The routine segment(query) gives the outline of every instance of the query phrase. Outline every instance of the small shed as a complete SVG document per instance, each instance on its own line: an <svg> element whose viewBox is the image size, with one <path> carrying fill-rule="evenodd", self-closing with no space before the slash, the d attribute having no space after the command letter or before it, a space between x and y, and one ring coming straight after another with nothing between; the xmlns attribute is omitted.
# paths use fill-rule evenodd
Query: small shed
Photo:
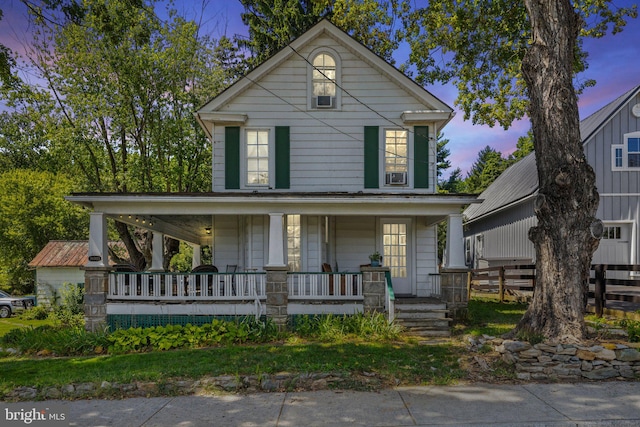
<svg viewBox="0 0 640 427"><path fill-rule="evenodd" d="M88 241L80 241L54 240L49 242L36 256L28 265L31 268L35 269L35 274L36 292L38 304L45 304L49 305L53 303L51 297L60 291L64 284L77 284L84 287L85 277L83 267L88 263Z"/></svg>

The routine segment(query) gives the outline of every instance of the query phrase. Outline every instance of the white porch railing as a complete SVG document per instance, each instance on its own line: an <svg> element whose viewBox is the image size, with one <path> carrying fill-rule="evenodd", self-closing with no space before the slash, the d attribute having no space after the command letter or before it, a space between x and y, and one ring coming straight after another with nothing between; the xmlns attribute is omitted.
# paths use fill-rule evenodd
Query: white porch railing
<svg viewBox="0 0 640 427"><path fill-rule="evenodd" d="M323 272L289 272L288 279L289 299L346 300L363 299L362 284L362 273L358 272L327 273Z"/></svg>
<svg viewBox="0 0 640 427"><path fill-rule="evenodd" d="M108 300L166 301L192 300L199 301L230 300L228 301L266 299L266 273L247 272L229 273L165 273L135 272L111 272L109 278Z"/></svg>

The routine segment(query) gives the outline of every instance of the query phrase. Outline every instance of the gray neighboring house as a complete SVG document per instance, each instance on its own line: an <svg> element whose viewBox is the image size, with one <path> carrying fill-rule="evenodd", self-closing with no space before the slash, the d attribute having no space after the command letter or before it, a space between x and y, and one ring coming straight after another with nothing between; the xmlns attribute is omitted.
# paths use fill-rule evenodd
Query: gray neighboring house
<svg viewBox="0 0 640 427"><path fill-rule="evenodd" d="M638 264L640 247L637 228L640 224L640 86L636 86L580 122L580 131L587 160L596 171L596 185L600 195L600 204L596 215L605 224L605 233L593 258L593 263L618 264ZM528 230L537 223L533 208L538 189L538 178L534 152L509 168L478 197L484 201L480 204L470 205L464 212L466 223L464 234L466 263L473 268L530 263L535 262L535 252L533 244L528 238Z"/></svg>

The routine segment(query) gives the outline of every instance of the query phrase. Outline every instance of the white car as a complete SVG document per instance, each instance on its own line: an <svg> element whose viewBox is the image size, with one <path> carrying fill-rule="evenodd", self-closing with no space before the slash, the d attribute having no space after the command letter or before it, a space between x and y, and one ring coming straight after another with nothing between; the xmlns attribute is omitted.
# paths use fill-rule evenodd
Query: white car
<svg viewBox="0 0 640 427"><path fill-rule="evenodd" d="M13 312L24 310L33 307L35 301L31 298L23 297L14 297L3 291L0 291L0 318L6 318L11 316Z"/></svg>

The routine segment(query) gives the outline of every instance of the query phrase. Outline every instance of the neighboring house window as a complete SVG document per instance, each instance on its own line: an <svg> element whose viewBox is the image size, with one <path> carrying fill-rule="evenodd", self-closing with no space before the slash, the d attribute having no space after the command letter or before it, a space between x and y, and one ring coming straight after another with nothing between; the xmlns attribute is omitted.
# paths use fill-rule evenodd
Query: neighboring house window
<svg viewBox="0 0 640 427"><path fill-rule="evenodd" d="M612 145L612 170L627 170L631 169L635 170L640 169L640 132L635 132L624 136L623 144Z"/></svg>
<svg viewBox="0 0 640 427"><path fill-rule="evenodd" d="M619 226L605 226L603 232L602 239L621 239L621 227Z"/></svg>
<svg viewBox="0 0 640 427"><path fill-rule="evenodd" d="M628 167L640 167L640 138L636 137L637 138L627 138L627 142Z"/></svg>
<svg viewBox="0 0 640 427"><path fill-rule="evenodd" d="M408 151L407 130L385 130L385 146L384 150L385 168L385 185L406 185L408 173Z"/></svg>
<svg viewBox="0 0 640 427"><path fill-rule="evenodd" d="M615 167L617 168L621 168L623 165L623 149L621 148L615 148Z"/></svg>
<svg viewBox="0 0 640 427"><path fill-rule="evenodd" d="M286 215L287 233L287 258L289 271L301 271L301 232L300 215Z"/></svg>
<svg viewBox="0 0 640 427"><path fill-rule="evenodd" d="M256 185L264 186L269 184L269 132L266 130L246 130L246 168L247 185L251 186Z"/></svg>

